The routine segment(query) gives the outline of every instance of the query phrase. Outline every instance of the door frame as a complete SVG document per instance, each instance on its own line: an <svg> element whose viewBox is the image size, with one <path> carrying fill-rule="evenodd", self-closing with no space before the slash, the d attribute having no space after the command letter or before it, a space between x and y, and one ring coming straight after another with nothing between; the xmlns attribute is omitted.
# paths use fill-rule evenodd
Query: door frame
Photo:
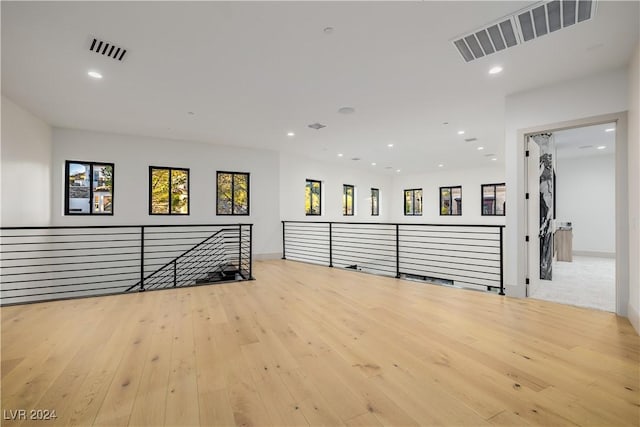
<svg viewBox="0 0 640 427"><path fill-rule="evenodd" d="M627 111L616 113L594 116L573 120L542 125L518 131L518 140L524 142L523 147L527 146L526 142L530 135L546 132L555 132L563 130L615 122L616 126L615 149L615 238L616 256L615 282L616 314L626 317L629 297L628 277L629 265L628 206L628 176L627 155L628 151L627 142L628 138ZM521 252L524 256L525 288L525 296L529 297L529 285L526 284L531 268L529 257L529 245L524 239L528 232L529 216L528 204L525 199L525 208L523 212L526 226L519 230L522 234L519 238ZM522 160L524 164L522 179L525 184L525 194L529 189L528 160L525 156L525 149L522 153Z"/></svg>

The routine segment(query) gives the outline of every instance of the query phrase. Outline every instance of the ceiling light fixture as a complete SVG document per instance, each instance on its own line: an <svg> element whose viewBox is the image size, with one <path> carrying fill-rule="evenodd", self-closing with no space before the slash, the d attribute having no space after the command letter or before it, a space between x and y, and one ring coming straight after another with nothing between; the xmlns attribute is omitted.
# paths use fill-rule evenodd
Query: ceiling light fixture
<svg viewBox="0 0 640 427"><path fill-rule="evenodd" d="M606 146L598 146L597 148L598 150L602 150L606 148Z"/></svg>
<svg viewBox="0 0 640 427"><path fill-rule="evenodd" d="M609 128L605 129L605 132L611 132L615 131L615 128Z"/></svg>
<svg viewBox="0 0 640 427"><path fill-rule="evenodd" d="M338 112L342 114L351 114L355 112L355 108L347 106L346 106L338 109Z"/></svg>
<svg viewBox="0 0 640 427"><path fill-rule="evenodd" d="M392 148L394 147L394 144L393 143L389 143L388 145L387 143L387 147Z"/></svg>
<svg viewBox="0 0 640 427"><path fill-rule="evenodd" d="M288 131L287 136L291 137L295 136L295 133L293 132L289 132Z"/></svg>
<svg viewBox="0 0 640 427"><path fill-rule="evenodd" d="M195 115L195 113L191 111L187 112L188 115Z"/></svg>
<svg viewBox="0 0 640 427"><path fill-rule="evenodd" d="M497 159L498 158L495 157L491 158L491 161L497 161Z"/></svg>
<svg viewBox="0 0 640 427"><path fill-rule="evenodd" d="M497 74L503 71L503 68L499 66L495 66L489 70L489 74Z"/></svg>
<svg viewBox="0 0 640 427"><path fill-rule="evenodd" d="M372 166L376 166L378 164L374 162L371 163Z"/></svg>
<svg viewBox="0 0 640 427"><path fill-rule="evenodd" d="M91 77L95 79L101 79L103 78L102 74L96 71L89 71L88 74Z"/></svg>
<svg viewBox="0 0 640 427"><path fill-rule="evenodd" d="M438 164L439 169L440 168L444 167L444 164Z"/></svg>
<svg viewBox="0 0 640 427"><path fill-rule="evenodd" d="M334 30L334 28L329 26L330 27L325 27L323 30L324 33L327 34L332 34Z"/></svg>
<svg viewBox="0 0 640 427"><path fill-rule="evenodd" d="M484 147L483 146L479 146L478 148L477 146L477 150L480 150L478 151L483 150L484 150Z"/></svg>
<svg viewBox="0 0 640 427"><path fill-rule="evenodd" d="M343 155L344 154L340 153L339 152L338 157L343 157Z"/></svg>
<svg viewBox="0 0 640 427"><path fill-rule="evenodd" d="M465 131L464 130L461 130L457 132L459 134L457 135L461 135L465 134Z"/></svg>
<svg viewBox="0 0 640 427"><path fill-rule="evenodd" d="M401 169L397 169L396 172L399 173L401 172Z"/></svg>

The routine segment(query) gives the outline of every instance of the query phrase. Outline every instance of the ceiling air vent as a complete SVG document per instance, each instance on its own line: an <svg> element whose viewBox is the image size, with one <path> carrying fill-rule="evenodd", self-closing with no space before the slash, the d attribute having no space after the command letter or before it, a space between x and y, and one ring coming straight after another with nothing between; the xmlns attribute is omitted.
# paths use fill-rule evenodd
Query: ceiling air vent
<svg viewBox="0 0 640 427"><path fill-rule="evenodd" d="M105 56L107 56L117 60L122 61L127 51L126 49L117 46L111 43L93 38L90 46L89 50Z"/></svg>
<svg viewBox="0 0 640 427"><path fill-rule="evenodd" d="M321 129L327 126L317 122L316 123L310 124L307 126L310 128L317 130Z"/></svg>
<svg viewBox="0 0 640 427"><path fill-rule="evenodd" d="M477 141L477 138L473 137L471 138L467 138L463 140L466 142L472 142Z"/></svg>
<svg viewBox="0 0 640 427"><path fill-rule="evenodd" d="M465 61L469 62L519 44L593 18L596 7L596 0L553 0L539 3L501 19L494 23L452 41Z"/></svg>

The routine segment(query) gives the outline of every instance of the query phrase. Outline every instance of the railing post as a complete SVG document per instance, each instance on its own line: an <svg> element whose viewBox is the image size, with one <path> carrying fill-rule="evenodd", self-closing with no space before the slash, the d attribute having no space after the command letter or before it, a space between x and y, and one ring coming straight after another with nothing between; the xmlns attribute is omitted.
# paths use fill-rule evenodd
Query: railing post
<svg viewBox="0 0 640 427"><path fill-rule="evenodd" d="M253 281L252 270L252 261L253 263L252 255L253 251L252 238L252 230L253 224L249 224L249 250L250 248L249 257L249 279Z"/></svg>
<svg viewBox="0 0 640 427"><path fill-rule="evenodd" d="M285 235L285 230L286 222L284 221L282 221L282 259L285 260L286 260L286 253L285 248L286 250Z"/></svg>
<svg viewBox="0 0 640 427"><path fill-rule="evenodd" d="M329 222L329 267L333 267L332 258L332 222Z"/></svg>
<svg viewBox="0 0 640 427"><path fill-rule="evenodd" d="M504 290L503 266L503 227L501 226L499 227L500 233L500 290L499 295L505 295Z"/></svg>
<svg viewBox="0 0 640 427"><path fill-rule="evenodd" d="M177 262L175 258L173 261L173 286L176 287L177 285Z"/></svg>
<svg viewBox="0 0 640 427"><path fill-rule="evenodd" d="M139 291L143 291L145 290L144 285L144 252L145 250L144 245L145 231L145 227L141 226L140 249L140 287Z"/></svg>
<svg viewBox="0 0 640 427"><path fill-rule="evenodd" d="M238 263L238 271L241 276L242 276L242 224L238 224L238 230L239 236L238 234L239 241L238 256L239 254Z"/></svg>
<svg viewBox="0 0 640 427"><path fill-rule="evenodd" d="M399 224L395 224L396 240L396 278L400 278L400 270L399 245Z"/></svg>

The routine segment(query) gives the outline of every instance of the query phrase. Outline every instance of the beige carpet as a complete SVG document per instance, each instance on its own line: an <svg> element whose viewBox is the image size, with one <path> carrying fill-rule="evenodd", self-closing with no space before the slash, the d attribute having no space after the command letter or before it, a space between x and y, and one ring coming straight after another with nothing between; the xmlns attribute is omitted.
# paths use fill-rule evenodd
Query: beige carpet
<svg viewBox="0 0 640 427"><path fill-rule="evenodd" d="M553 281L542 281L532 292L531 297L533 298L566 304L597 309L611 312L615 312L615 258L605 258L578 256L573 256L573 262L553 261Z"/></svg>

